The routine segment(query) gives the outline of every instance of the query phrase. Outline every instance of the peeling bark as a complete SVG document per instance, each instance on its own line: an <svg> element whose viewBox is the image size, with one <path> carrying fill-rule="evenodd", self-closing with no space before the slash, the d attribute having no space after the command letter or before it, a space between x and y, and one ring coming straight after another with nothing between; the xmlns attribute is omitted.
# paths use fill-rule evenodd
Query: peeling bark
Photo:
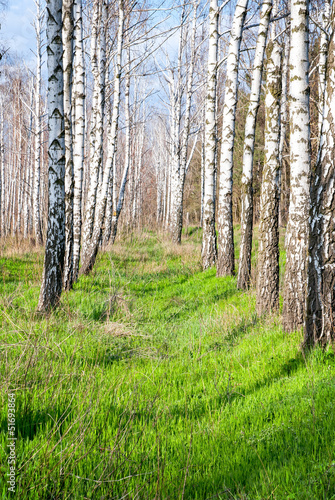
<svg viewBox="0 0 335 500"><path fill-rule="evenodd" d="M232 208L233 176L233 154L234 148L235 126L238 85L238 72L242 32L247 10L248 0L239 0L236 6L231 33L228 54L226 71L225 94L223 110L222 135L221 148L218 203L218 243L217 276L220 277L228 275L233 275L235 271L234 252L233 217Z"/></svg>
<svg viewBox="0 0 335 500"><path fill-rule="evenodd" d="M82 14L82 0L74 0L74 59L73 92L73 159L74 181L73 223L73 283L78 277L80 256L82 221L83 178L84 158L85 124L85 75L84 56L83 37Z"/></svg>
<svg viewBox="0 0 335 500"><path fill-rule="evenodd" d="M104 224L105 214L109 187L112 180L113 166L115 159L115 155L117 136L119 117L120 93L120 88L122 65L121 66L122 58L123 41L124 31L124 2L121 0L119 2L119 23L118 28L117 57L114 79L114 95L112 116L110 129L108 134L107 155L107 159L106 166L103 173L103 177L99 194L97 206L97 211L94 222L94 226L91 240L83 252L83 262L80 270L80 274L88 274L92 269L95 262L102 236L102 232Z"/></svg>
<svg viewBox="0 0 335 500"><path fill-rule="evenodd" d="M48 43L47 47L48 59L48 117L49 141L48 154L49 158L48 213L48 222L43 275L38 306L39 311L45 311L58 304L61 295L65 248L65 192L64 188L65 164L64 123L63 96L63 66L62 57L63 53L62 34L62 0L47 0L47 33Z"/></svg>
<svg viewBox="0 0 335 500"><path fill-rule="evenodd" d="M259 108L264 56L266 44L269 22L272 9L272 0L264 0L261 13L260 23L256 46L249 105L245 127L245 136L243 156L242 185L242 202L241 225L241 239L239 265L237 283L237 287L241 289L247 289L250 283L253 221L253 162L255 138L257 113Z"/></svg>
<svg viewBox="0 0 335 500"><path fill-rule="evenodd" d="M65 148L65 252L64 267L63 284L64 290L69 290L72 288L73 278L73 208L74 186L73 159L73 152L72 115L72 77L73 55L73 0L63 0L63 19L62 28L63 46L64 50L63 55L64 83L64 126Z"/></svg>
<svg viewBox="0 0 335 500"><path fill-rule="evenodd" d="M309 247L308 272L306 302L306 310L304 346L312 346L317 343L324 345L335 340L335 242L334 238L335 230L335 198L334 194L335 178L335 43L334 35L335 21L335 4L333 4L332 13L332 20L333 30L329 49L323 122L318 159L311 186L311 201Z"/></svg>
<svg viewBox="0 0 335 500"><path fill-rule="evenodd" d="M218 27L219 13L217 0L210 0L209 23L210 21L209 34L208 65L207 75L207 93L205 107L205 146L203 204L203 221L202 252L202 260L203 270L214 266L217 258L217 249L215 223L216 174L217 138L216 103L217 79L218 45Z"/></svg>
<svg viewBox="0 0 335 500"><path fill-rule="evenodd" d="M256 297L256 310L259 315L279 309L279 230L278 226L279 206L279 171L280 167L279 158L280 118L281 74L281 49L278 42L270 40L267 50L267 71L265 97L265 160L262 177L260 209L259 240L257 274Z"/></svg>
<svg viewBox="0 0 335 500"><path fill-rule="evenodd" d="M308 217L310 202L310 123L309 100L309 58L308 54L309 40L309 0L292 0L291 9L291 37L290 60L290 102L289 106L290 122L290 156L291 184L289 216L286 234L286 263L284 284L283 327L286 332L291 332L303 326L305 309L305 297L307 270L308 222Z"/></svg>

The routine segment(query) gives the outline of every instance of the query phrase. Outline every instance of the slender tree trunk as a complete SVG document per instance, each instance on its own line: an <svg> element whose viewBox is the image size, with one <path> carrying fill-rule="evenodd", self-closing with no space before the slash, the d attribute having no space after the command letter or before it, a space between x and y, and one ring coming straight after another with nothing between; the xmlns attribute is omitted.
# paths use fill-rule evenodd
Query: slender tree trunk
<svg viewBox="0 0 335 500"><path fill-rule="evenodd" d="M103 173L103 178L97 206L97 213L95 218L94 227L91 240L89 245L83 253L83 261L80 274L87 274L93 268L96 258L102 235L102 228L103 230L108 190L113 170L113 164L115 159L115 155L119 116L120 91L122 51L123 44L124 24L124 0L119 0L119 18L116 67L114 81L114 93L112 117L110 130L108 135L107 156L106 168Z"/></svg>
<svg viewBox="0 0 335 500"><path fill-rule="evenodd" d="M279 215L279 227L281 227L287 219L287 212L288 208L286 205L287 194L286 196L287 185L286 177L287 161L284 157L287 131L288 115L288 108L287 104L288 94L287 82L288 78L288 67L290 47L289 39L287 40L284 51L282 75L282 88L281 101L280 118L281 124L280 131L279 154L280 174L279 179L279 187L280 191L279 196L280 200Z"/></svg>
<svg viewBox="0 0 335 500"><path fill-rule="evenodd" d="M272 9L272 0L264 0L262 8L258 36L256 44L254 64L251 86L249 106L245 126L245 136L243 156L242 187L241 239L239 265L237 283L237 287L241 289L247 289L250 283L253 221L253 161L255 138L257 114L259 109L263 64L270 16Z"/></svg>
<svg viewBox="0 0 335 500"><path fill-rule="evenodd" d="M193 91L192 90L194 73L195 55L195 40L196 30L197 8L197 1L193 1L193 20L191 33L190 50L190 60L186 62L188 71L186 87L186 103L184 117L184 123L182 133L178 135L178 140L180 143L177 150L180 152L179 167L176 177L175 195L173 211L172 230L172 238L175 243L180 244L181 240L183 221L183 207L184 189L187 163L188 145L189 142L190 126L191 104ZM177 85L181 86L183 82L179 81ZM177 117L180 124L181 120L181 116ZM179 93L181 93L181 89L179 89ZM182 111L179 108L179 113ZM180 135L182 136L180 141Z"/></svg>
<svg viewBox="0 0 335 500"><path fill-rule="evenodd" d="M209 34L208 65L207 75L207 90L205 108L205 153L204 176L203 215L202 257L203 270L209 268L215 265L217 254L216 234L215 225L216 173L217 139L216 100L217 80L218 42L218 29L219 13L217 0L210 0L209 23L210 21Z"/></svg>
<svg viewBox="0 0 335 500"><path fill-rule="evenodd" d="M105 240L106 245L111 239L111 243L114 244L117 232L119 217L123 207L126 186L130 164L130 148L131 144L130 137L130 126L131 122L130 113L130 77L131 73L130 62L130 53L128 49L128 58L126 66L125 89L125 126L126 130L125 145L125 160L123 173L120 188L118 200L115 195L112 207L110 207L110 216L106 218L105 231L106 231ZM113 190L112 194L116 195L115 182L115 175L113 176L114 182ZM114 161L114 167L116 162Z"/></svg>
<svg viewBox="0 0 335 500"><path fill-rule="evenodd" d="M95 221L98 189L103 163L103 129L105 110L105 88L106 66L106 32L107 8L105 0L100 4L100 0L95 0L94 5L94 12L92 24L91 53L91 61L94 80L92 111L91 130L90 159L90 173L88 193L85 214L85 220L83 230L83 254L89 252Z"/></svg>
<svg viewBox="0 0 335 500"><path fill-rule="evenodd" d="M324 9L322 15L322 25L323 29L320 36L320 44L319 67L319 85L318 89L319 93L319 112L318 119L319 141L321 136L324 111L326 80L327 56L328 52L329 40L328 25L331 12L330 0L325 0Z"/></svg>
<svg viewBox="0 0 335 500"><path fill-rule="evenodd" d="M83 35L82 6L82 0L74 0L74 54L73 89L73 159L74 181L73 221L73 282L77 281L79 270L81 239L82 220L83 184L84 154L85 130L85 73L84 58Z"/></svg>
<svg viewBox="0 0 335 500"><path fill-rule="evenodd" d="M38 307L38 311L46 311L57 304L61 296L65 249L65 192L64 188L65 164L64 123L63 96L63 66L62 57L63 53L62 34L62 0L47 0L48 76L48 117L49 139L49 186L48 221L45 256L42 282Z"/></svg>
<svg viewBox="0 0 335 500"><path fill-rule="evenodd" d="M258 314L261 315L272 310L278 310L279 306L279 229L278 225L279 209L279 168L280 110L281 84L281 49L274 36L267 47L267 71L265 101L265 160L262 177L260 205L259 244L258 253L256 309Z"/></svg>
<svg viewBox="0 0 335 500"><path fill-rule="evenodd" d="M35 27L37 44L37 55L36 78L35 107L35 156L33 201L34 213L34 228L37 245L43 245L42 230L40 208L41 207L40 186L41 156L42 156L41 137L42 132L41 127L41 76L42 54L42 46L41 42L42 30L42 17L40 0L36 0L36 4L37 8L36 23Z"/></svg>
<svg viewBox="0 0 335 500"><path fill-rule="evenodd" d="M4 202L4 198L3 194L4 190L4 165L3 158L4 154L3 133L3 115L2 104L1 102L0 115L0 238L4 236L4 232L3 227L4 229L3 212L2 207Z"/></svg>
<svg viewBox="0 0 335 500"><path fill-rule="evenodd" d="M66 244L64 265L63 286L65 290L71 290L73 282L73 207L74 185L73 162L73 145L72 122L72 77L73 55L73 0L63 0L63 46L64 50L63 57L64 79L64 118L65 140L65 236Z"/></svg>
<svg viewBox="0 0 335 500"><path fill-rule="evenodd" d="M5 159L4 136L4 115L3 102L1 98L0 105L0 118L1 122L0 126L1 126L0 134L1 156L1 184L2 192L0 210L1 208L1 233L2 237L6 237L6 199L5 194L8 189L8 184L6 183L5 164Z"/></svg>
<svg viewBox="0 0 335 500"><path fill-rule="evenodd" d="M309 61L308 57L309 35L308 21L309 15L309 0L292 0L291 9L291 38L290 61L290 153L291 185L289 215L286 237L286 260L283 314L283 327L286 332L290 332L301 327L304 321L305 305L305 290L307 266L308 226L308 215L310 203L310 128L309 99Z"/></svg>
<svg viewBox="0 0 335 500"><path fill-rule="evenodd" d="M29 223L31 215L32 206L31 205L31 180L32 176L31 174L32 152L32 140L33 118L34 92L34 78L32 78L31 93L30 111L29 120L29 124L27 142L27 152L25 166L24 193L24 203L23 208L24 214L24 218L23 235L25 239L28 238L29 232Z"/></svg>
<svg viewBox="0 0 335 500"><path fill-rule="evenodd" d="M240 47L242 36L242 31L247 10L248 0L238 0L233 21L227 61L225 91L225 96L223 110L223 117L219 185L218 210L218 245L217 276L233 275L235 270L234 251L233 217L232 208L233 178L233 153L234 147L235 125L238 85L238 71L240 52Z"/></svg>
<svg viewBox="0 0 335 500"><path fill-rule="evenodd" d="M334 37L335 21L335 4L333 4L332 13L332 24L333 30L329 50L325 97L324 116L318 159L311 188L311 199L308 272L304 346L311 346L317 343L323 345L335 340L335 245L334 241L335 225L335 200L334 195L335 173L335 150L334 146L335 128L335 41Z"/></svg>

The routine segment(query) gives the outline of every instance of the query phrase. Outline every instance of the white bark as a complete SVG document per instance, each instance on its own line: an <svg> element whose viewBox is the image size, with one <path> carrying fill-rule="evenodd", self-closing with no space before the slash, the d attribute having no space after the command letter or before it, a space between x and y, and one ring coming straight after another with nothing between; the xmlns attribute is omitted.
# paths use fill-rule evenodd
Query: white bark
<svg viewBox="0 0 335 500"><path fill-rule="evenodd" d="M63 46L64 50L63 57L64 83L64 122L65 144L65 238L66 242L64 268L63 285L65 290L71 290L73 282L73 191L74 187L73 164L73 145L72 122L72 77L73 55L73 0L63 0L63 8L62 12L63 16L62 30Z"/></svg>
<svg viewBox="0 0 335 500"><path fill-rule="evenodd" d="M62 276L64 263L65 245L65 192L64 187L65 165L64 122L63 99L63 71L62 56L63 52L62 35L62 0L47 0L48 74L48 98L49 158L49 184L48 223L44 264L43 275L38 307L39 311L44 311L57 304L60 298L62 287Z"/></svg>
<svg viewBox="0 0 335 500"><path fill-rule="evenodd" d="M289 215L286 236L286 259L283 313L283 326L285 331L292 331L302 326L305 309L305 293L307 254L308 224L308 212L310 204L310 125L309 102L309 58L308 54L309 38L308 20L309 16L309 0L292 0L291 9L291 37L290 60L290 164L291 171L290 184L291 185Z"/></svg>
<svg viewBox="0 0 335 500"><path fill-rule="evenodd" d="M5 174L4 169L4 134L3 130L4 126L3 120L4 118L2 102L0 102L0 237L5 237L5 212L3 208L5 204L4 201L4 186L5 188L4 177Z"/></svg>
<svg viewBox="0 0 335 500"><path fill-rule="evenodd" d="M319 84L318 88L319 94L319 108L318 123L319 137L320 139L324 112L325 93L326 81L326 74L327 60L329 40L329 22L331 11L330 0L325 0L325 3L322 14L322 26L323 30L321 31L320 40L319 70Z"/></svg>
<svg viewBox="0 0 335 500"><path fill-rule="evenodd" d="M31 190L32 168L32 140L33 118L34 94L34 78L32 78L31 91L30 113L28 130L27 145L27 152L25 166L24 194L23 212L24 222L23 235L25 239L28 238L29 233L30 229L30 223L32 207L31 202Z"/></svg>
<svg viewBox="0 0 335 500"><path fill-rule="evenodd" d="M280 200L279 225L281 228L288 206L286 206L287 194L287 184L286 180L287 160L284 161L284 152L287 133L288 115L288 67L290 47L290 40L288 39L285 46L282 68L282 85L281 104L280 115L281 123L279 149L279 162L280 166L279 175L279 196Z"/></svg>
<svg viewBox="0 0 335 500"><path fill-rule="evenodd" d="M250 281L252 240L253 222L253 162L255 138L257 116L259 107L265 49L270 17L272 9L272 0L263 0L259 29L256 45L250 93L250 98L245 127L245 135L243 155L242 188L241 238L239 264L237 286L243 289L248 288Z"/></svg>
<svg viewBox="0 0 335 500"><path fill-rule="evenodd" d="M86 254L91 243L96 216L97 194L103 162L103 129L105 110L105 87L106 65L106 38L107 8L106 1L95 0L94 5L94 11L92 23L91 48L91 62L94 79L93 100L92 107L90 157L90 172L88 193L85 214L85 220L83 230L83 254Z"/></svg>
<svg viewBox="0 0 335 500"><path fill-rule="evenodd" d="M235 130L235 121L237 100L238 84L238 72L242 32L248 4L248 0L238 0L234 16L229 45L226 71L225 94L223 110L222 135L220 165L218 204L218 245L217 276L221 276L230 275L234 273L235 266L234 261L234 245L232 203L233 175L233 157Z"/></svg>
<svg viewBox="0 0 335 500"><path fill-rule="evenodd" d="M217 134L216 105L217 75L218 49L218 28L219 12L217 0L210 0L209 23L209 39L206 100L205 107L205 153L204 176L203 218L202 257L202 263L204 270L215 265L217 253L216 242L215 220L216 176Z"/></svg>
<svg viewBox="0 0 335 500"><path fill-rule="evenodd" d="M335 145L334 141L335 133L335 42L333 34L330 42L324 105L324 120L323 120L318 159L311 187L311 201L309 247L308 272L306 302L305 335L304 342L305 346L312 346L317 343L324 345L333 341L335 337L335 252L334 243L335 221L335 202L334 197L335 175L335 159L334 155ZM335 4L333 4L331 21L333 31L335 28Z"/></svg>
<svg viewBox="0 0 335 500"><path fill-rule="evenodd" d="M172 238L175 243L181 243L181 238L183 219L183 201L185 178L187 169L189 136L190 132L191 104L192 100L195 59L195 41L196 31L197 9L198 1L193 0L193 16L190 40L190 55L189 60L185 60L185 56L187 44L185 37L185 28L184 24L186 15L185 6L182 15L179 50L177 79L175 91L173 94L173 100L177 103L171 102L174 114L172 139L173 143L173 152L171 164L172 170L172 185L171 222ZM186 67L184 70L186 74L186 82L183 84L182 71L182 67L183 63ZM185 109L182 111L183 89L185 85Z"/></svg>
<svg viewBox="0 0 335 500"><path fill-rule="evenodd" d="M36 0L36 4L37 10L35 26L36 38L37 45L36 50L37 59L36 68L35 107L35 155L34 178L33 198L34 220L34 230L37 244L42 245L43 241L42 236L41 217L40 208L41 204L40 193L40 186L41 178L40 180L41 162L42 151L41 144L41 136L42 132L41 127L41 87L42 83L41 76L42 54L42 45L41 41L42 33L42 19L41 4L40 0Z"/></svg>
<svg viewBox="0 0 335 500"><path fill-rule="evenodd" d="M74 181L73 221L73 281L77 280L79 269L81 239L82 217L82 204L84 157L85 127L85 73L84 58L83 35L82 4L82 0L74 0L74 58L73 81L73 113L72 117L73 121L73 159Z"/></svg>
<svg viewBox="0 0 335 500"><path fill-rule="evenodd" d="M279 229L278 225L279 207L279 172L280 168L279 157L280 122L281 72L281 47L273 35L267 50L267 61L265 101L265 142L264 146L265 160L263 169L260 204L259 245L258 249L256 310L259 315L279 308Z"/></svg>
<svg viewBox="0 0 335 500"><path fill-rule="evenodd" d="M108 134L107 155L107 159L106 166L103 173L103 178L97 204L97 213L94 222L94 226L91 240L88 246L83 250L83 264L80 273L87 274L92 268L95 262L96 257L101 239L104 220L109 187L113 170L113 163L115 159L115 155L119 116L120 92L121 73L122 67L122 55L124 28L124 0L119 0L119 17L116 65L114 79L113 106L111 124Z"/></svg>

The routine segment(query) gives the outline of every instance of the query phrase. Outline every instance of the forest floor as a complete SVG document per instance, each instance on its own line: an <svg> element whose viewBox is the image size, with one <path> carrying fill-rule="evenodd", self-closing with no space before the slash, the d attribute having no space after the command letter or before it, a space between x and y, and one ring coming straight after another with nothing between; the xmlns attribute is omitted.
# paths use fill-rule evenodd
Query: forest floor
<svg viewBox="0 0 335 500"><path fill-rule="evenodd" d="M200 271L200 232L192 228L179 247L173 245L163 236L149 232L127 238L101 254L91 275L80 278L73 291L63 294L59 309L46 317L36 313L43 262L42 251L8 244L2 248L0 291L0 385L1 389L0 498L41 499L250 499L335 499L335 359L333 350L317 349L305 356L301 351L302 332L283 335L279 315L258 318L255 312L255 291L237 292L235 277L216 279L215 270ZM16 393L16 494L9 495L7 481L7 411L8 393ZM281 263L283 268L285 254L281 251Z"/></svg>

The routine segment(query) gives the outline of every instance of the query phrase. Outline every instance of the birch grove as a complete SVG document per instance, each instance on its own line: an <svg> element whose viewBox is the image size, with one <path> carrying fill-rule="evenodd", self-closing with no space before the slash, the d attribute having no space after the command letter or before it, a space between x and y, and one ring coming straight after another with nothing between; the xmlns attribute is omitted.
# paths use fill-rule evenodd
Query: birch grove
<svg viewBox="0 0 335 500"><path fill-rule="evenodd" d="M256 314L280 314L279 303L283 297L282 326L286 333L305 327L304 347L333 341L334 289L333 167L334 153L334 4L329 0L292 0L290 10L286 2L273 0L211 0L208 4L193 0L152 9L143 2L99 0L48 0L45 15L41 0L35 0L36 11L34 25L36 52L28 63L17 54L4 52L1 60L0 103L0 234L2 245L27 243L39 247L45 242L44 268L38 310L45 312L59 303L62 291L70 294L74 284L93 269L99 249L114 254L125 239L143 231L156 232L183 248L184 242L201 243L201 263L204 271L215 266L218 283L227 276L236 287L255 295ZM285 278L281 285L280 247L285 236ZM238 273L235 279L235 250L239 251ZM44 58L48 65L47 86L45 81Z"/></svg>

